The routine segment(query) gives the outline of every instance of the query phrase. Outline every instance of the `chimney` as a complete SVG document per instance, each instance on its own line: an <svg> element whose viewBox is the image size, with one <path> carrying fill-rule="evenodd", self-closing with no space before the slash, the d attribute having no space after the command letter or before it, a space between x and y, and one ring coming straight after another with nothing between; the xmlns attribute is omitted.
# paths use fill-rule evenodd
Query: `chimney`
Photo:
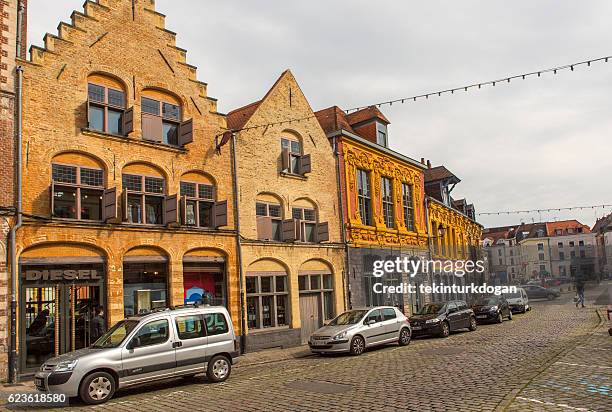
<svg viewBox="0 0 612 412"><path fill-rule="evenodd" d="M430 160L427 160L427 168L431 169L429 168L431 168L431 164Z"/></svg>
<svg viewBox="0 0 612 412"><path fill-rule="evenodd" d="M421 159L421 164L423 164L424 166L425 162L425 158L423 156Z"/></svg>

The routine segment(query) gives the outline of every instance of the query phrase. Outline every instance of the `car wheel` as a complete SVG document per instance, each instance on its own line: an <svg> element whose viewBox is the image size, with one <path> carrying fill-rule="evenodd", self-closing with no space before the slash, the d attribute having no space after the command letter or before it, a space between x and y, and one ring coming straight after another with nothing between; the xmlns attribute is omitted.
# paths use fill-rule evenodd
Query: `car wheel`
<svg viewBox="0 0 612 412"><path fill-rule="evenodd" d="M209 361L207 371L207 376L210 381L216 383L225 381L229 377L231 373L231 364L230 360L226 357L222 355L215 356Z"/></svg>
<svg viewBox="0 0 612 412"><path fill-rule="evenodd" d="M81 383L79 390L79 396L83 402L92 405L105 403L107 401L112 398L116 389L116 383L114 377L105 372L94 372L86 377Z"/></svg>
<svg viewBox="0 0 612 412"><path fill-rule="evenodd" d="M528 310L526 305L525 304L522 308L522 309L521 313L524 314L528 311L526 310Z"/></svg>
<svg viewBox="0 0 612 412"><path fill-rule="evenodd" d="M477 328L477 324L476 319L472 316L470 317L470 321L469 330L471 331L475 331Z"/></svg>
<svg viewBox="0 0 612 412"><path fill-rule="evenodd" d="M406 328L402 328L404 329L401 329L398 342L400 346L405 346L409 344L411 339L410 329Z"/></svg>
<svg viewBox="0 0 612 412"><path fill-rule="evenodd" d="M450 332L450 328L448 322L444 321L443 323L442 321L441 328L440 337L441 337L445 338L449 336Z"/></svg>
<svg viewBox="0 0 612 412"><path fill-rule="evenodd" d="M513 319L513 315L511 310L509 310L508 313L508 320L512 321L511 320Z"/></svg>
<svg viewBox="0 0 612 412"><path fill-rule="evenodd" d="M503 316L501 312L502 311L498 312L497 323L502 323L503 321Z"/></svg>
<svg viewBox="0 0 612 412"><path fill-rule="evenodd" d="M365 350L365 342L363 338L361 336L357 335L351 340L350 350L350 354L356 356L358 356L362 354Z"/></svg>
<svg viewBox="0 0 612 412"><path fill-rule="evenodd" d="M548 293L547 298L549 301L554 299L555 297L555 295L553 294L549 294Z"/></svg>

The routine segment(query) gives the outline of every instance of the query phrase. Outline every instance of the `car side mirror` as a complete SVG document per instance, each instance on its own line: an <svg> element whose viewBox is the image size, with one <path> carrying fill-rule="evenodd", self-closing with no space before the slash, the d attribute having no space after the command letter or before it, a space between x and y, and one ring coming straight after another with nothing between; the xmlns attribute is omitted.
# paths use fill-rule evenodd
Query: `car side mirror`
<svg viewBox="0 0 612 412"><path fill-rule="evenodd" d="M369 319L371 320L366 320L366 324L365 322L366 325L371 325L376 323L376 320L374 319Z"/></svg>
<svg viewBox="0 0 612 412"><path fill-rule="evenodd" d="M138 337L134 337L127 346L127 349L130 350L140 346L141 344L140 338Z"/></svg>

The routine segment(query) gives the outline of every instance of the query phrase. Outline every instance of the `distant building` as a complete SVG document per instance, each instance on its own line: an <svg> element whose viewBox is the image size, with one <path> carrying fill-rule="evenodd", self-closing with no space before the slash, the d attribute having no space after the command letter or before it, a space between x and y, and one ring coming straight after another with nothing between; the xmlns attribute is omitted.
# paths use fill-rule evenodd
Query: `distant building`
<svg viewBox="0 0 612 412"><path fill-rule="evenodd" d="M600 274L610 276L612 273L612 212L609 215L597 220L592 230L595 235L599 261Z"/></svg>

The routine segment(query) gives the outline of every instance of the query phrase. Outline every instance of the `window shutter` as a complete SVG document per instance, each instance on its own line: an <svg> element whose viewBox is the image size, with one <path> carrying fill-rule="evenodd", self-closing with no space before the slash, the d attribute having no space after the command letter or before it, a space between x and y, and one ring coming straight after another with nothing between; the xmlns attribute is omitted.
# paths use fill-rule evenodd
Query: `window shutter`
<svg viewBox="0 0 612 412"><path fill-rule="evenodd" d="M169 225L175 225L179 223L179 202L178 195L174 195L165 197L164 220L164 224Z"/></svg>
<svg viewBox="0 0 612 412"><path fill-rule="evenodd" d="M163 127L162 124L162 118L158 116L147 113L142 113L142 136L143 140L158 142L162 142Z"/></svg>
<svg viewBox="0 0 612 412"><path fill-rule="evenodd" d="M106 222L117 219L118 215L117 198L117 192L116 188L112 188L104 190L102 198L102 220Z"/></svg>
<svg viewBox="0 0 612 412"><path fill-rule="evenodd" d="M180 210L181 218L180 222L181 224L186 225L187 223L187 219L186 215L187 209L187 197L183 195L180 199Z"/></svg>
<svg viewBox="0 0 612 412"><path fill-rule="evenodd" d="M329 241L329 227L328 222L317 223L317 227L316 240L318 242L322 242Z"/></svg>
<svg viewBox="0 0 612 412"><path fill-rule="evenodd" d="M272 240L272 221L271 217L267 216L257 217L257 232L259 240Z"/></svg>
<svg viewBox="0 0 612 412"><path fill-rule="evenodd" d="M282 160L282 171L288 171L290 167L290 156L289 149L283 147L281 156Z"/></svg>
<svg viewBox="0 0 612 412"><path fill-rule="evenodd" d="M53 217L54 217L54 212L55 186L55 182L52 182L51 186L50 187L50 194L51 198L50 205L50 216Z"/></svg>
<svg viewBox="0 0 612 412"><path fill-rule="evenodd" d="M295 219L291 219L282 221L281 230L281 240L287 242L291 242L299 240L299 220Z"/></svg>
<svg viewBox="0 0 612 412"><path fill-rule="evenodd" d="M86 104L86 115L87 129L90 129L90 101L88 97Z"/></svg>
<svg viewBox="0 0 612 412"><path fill-rule="evenodd" d="M128 193L125 189L122 193L121 197L122 213L122 220L124 221L128 221Z"/></svg>
<svg viewBox="0 0 612 412"><path fill-rule="evenodd" d="M179 130L178 143L181 147L193 142L193 119L180 123Z"/></svg>
<svg viewBox="0 0 612 412"><path fill-rule="evenodd" d="M308 155L304 155L299 158L299 174L304 175L307 173L311 173L311 156L309 153Z"/></svg>
<svg viewBox="0 0 612 412"><path fill-rule="evenodd" d="M128 135L133 132L134 128L133 129L134 124L133 117L133 107L128 108L123 114L123 127L122 129L123 135L127 136Z"/></svg>
<svg viewBox="0 0 612 412"><path fill-rule="evenodd" d="M213 207L213 222L215 229L223 226L227 226L228 223L227 218L228 208L228 204L227 200L224 201L216 202Z"/></svg>

